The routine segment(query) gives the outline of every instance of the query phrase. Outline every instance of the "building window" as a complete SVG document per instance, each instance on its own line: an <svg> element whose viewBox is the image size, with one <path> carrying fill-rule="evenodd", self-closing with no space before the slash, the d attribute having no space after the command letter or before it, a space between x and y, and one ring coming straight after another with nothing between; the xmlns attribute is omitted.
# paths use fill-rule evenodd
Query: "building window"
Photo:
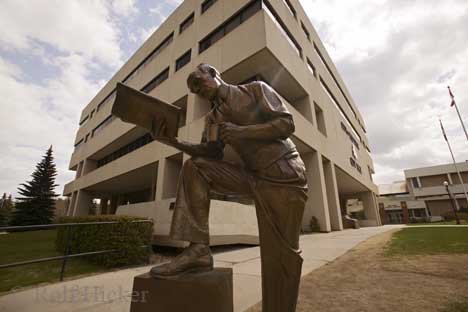
<svg viewBox="0 0 468 312"><path fill-rule="evenodd" d="M309 70L312 74L313 76L317 78L316 68L315 67L312 63L308 57L307 59L307 66Z"/></svg>
<svg viewBox="0 0 468 312"><path fill-rule="evenodd" d="M147 134L143 136L112 153L102 158L97 161L97 166L98 168L104 166L104 165L120 158L144 146L153 141L152 135L148 134Z"/></svg>
<svg viewBox="0 0 468 312"><path fill-rule="evenodd" d="M83 145L84 141L84 139L82 139L78 141L74 146L74 152L78 151Z"/></svg>
<svg viewBox="0 0 468 312"><path fill-rule="evenodd" d="M283 0L283 3L287 6L289 10L295 18L297 18L297 14L295 9L291 2L289 1L291 0Z"/></svg>
<svg viewBox="0 0 468 312"><path fill-rule="evenodd" d="M280 31L284 36L288 42L295 50L302 59L302 49L299 44L288 29L286 25L281 19L280 17L274 9L273 7L268 1L264 0L265 8L265 10L270 17L271 17L273 21L277 26Z"/></svg>
<svg viewBox="0 0 468 312"><path fill-rule="evenodd" d="M116 95L115 88L104 100L99 103L96 109L96 111L99 111L102 107L106 105L115 99L115 93Z"/></svg>
<svg viewBox="0 0 468 312"><path fill-rule="evenodd" d="M261 10L262 6L261 0L254 0L241 9L225 22L218 27L199 42L199 52L200 54L206 50L219 40L248 19L256 13Z"/></svg>
<svg viewBox="0 0 468 312"><path fill-rule="evenodd" d="M217 0L205 0L201 5L201 12L202 14L208 10L216 1L217 3Z"/></svg>
<svg viewBox="0 0 468 312"><path fill-rule="evenodd" d="M81 126L85 124L89 119L89 115L88 115L82 119L79 123L79 126Z"/></svg>
<svg viewBox="0 0 468 312"><path fill-rule="evenodd" d="M311 41L310 34L303 22L301 20L301 27L306 36L309 41Z"/></svg>
<svg viewBox="0 0 468 312"><path fill-rule="evenodd" d="M180 25L179 30L179 34L180 34L185 30L191 25L193 24L194 20L194 13L193 13L183 21Z"/></svg>
<svg viewBox="0 0 468 312"><path fill-rule="evenodd" d="M314 102L314 107L316 118L317 127L320 132L325 136L327 136L326 126L324 114L322 109Z"/></svg>
<svg viewBox="0 0 468 312"><path fill-rule="evenodd" d="M341 107L333 94L322 78L323 77L320 77L320 81L321 85L325 92L328 96L331 101L337 109L344 120L349 127L350 127L352 135L354 136L356 141L360 142L362 141L360 135L359 135L349 119Z"/></svg>
<svg viewBox="0 0 468 312"><path fill-rule="evenodd" d="M96 128L94 128L91 134L91 137L93 137L95 136L111 123L115 118L113 115L109 115L106 119L99 124Z"/></svg>
<svg viewBox="0 0 468 312"><path fill-rule="evenodd" d="M168 79L169 75L169 67L168 67L164 70L146 85L140 90L143 92L148 93L150 92L159 85L167 79Z"/></svg>
<svg viewBox="0 0 468 312"><path fill-rule="evenodd" d="M340 91L346 101L348 105L348 106L353 113L356 119L357 119L357 115L348 98L337 79L326 61L322 53L315 43L314 44L314 49L321 62L332 78L337 87Z"/></svg>
<svg viewBox="0 0 468 312"><path fill-rule="evenodd" d="M177 71L181 68L187 64L191 61L191 49L189 50L176 60L175 72L176 71Z"/></svg>
<svg viewBox="0 0 468 312"><path fill-rule="evenodd" d="M128 82L138 75L139 72L143 69L169 45L173 40L174 34L173 32L167 36L146 58L123 80L124 83Z"/></svg>
<svg viewBox="0 0 468 312"><path fill-rule="evenodd" d="M413 187L414 188L421 188L421 186L419 182L419 179L416 177L415 177L411 178L411 179Z"/></svg>
<svg viewBox="0 0 468 312"><path fill-rule="evenodd" d="M374 173L370 166L368 166L368 169L370 180L373 181L373 175Z"/></svg>

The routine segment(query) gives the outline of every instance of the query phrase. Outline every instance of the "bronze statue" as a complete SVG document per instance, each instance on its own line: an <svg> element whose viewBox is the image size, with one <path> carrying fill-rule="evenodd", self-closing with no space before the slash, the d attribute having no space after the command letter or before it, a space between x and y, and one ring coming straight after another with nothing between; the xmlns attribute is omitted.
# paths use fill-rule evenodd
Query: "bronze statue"
<svg viewBox="0 0 468 312"><path fill-rule="evenodd" d="M262 275L263 312L278 311L295 311L301 273L302 259L299 254L299 237L304 207L307 199L307 186L305 166L290 137L295 129L292 116L280 98L272 88L265 83L257 81L243 85L231 85L224 82L215 68L207 64L201 64L188 76L187 83L190 91L210 101L213 107L206 117L205 130L200 144L196 144L180 141L165 134L164 124L152 133L159 140L192 156L183 166L178 185L170 235L173 239L191 242L189 246L171 262L153 267L150 272L154 278L173 278L188 272L208 271L213 269L213 259L210 252L208 222L210 199L209 195L211 191L228 195L240 195L251 196L255 201L259 229ZM223 151L225 144L229 144L241 156L244 166L223 161Z"/></svg>

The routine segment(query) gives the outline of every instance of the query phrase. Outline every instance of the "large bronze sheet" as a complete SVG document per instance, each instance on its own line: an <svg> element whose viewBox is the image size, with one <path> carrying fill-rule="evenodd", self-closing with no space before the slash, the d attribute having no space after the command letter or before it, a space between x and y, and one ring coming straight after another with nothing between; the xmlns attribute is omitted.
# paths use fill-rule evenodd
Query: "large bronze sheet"
<svg viewBox="0 0 468 312"><path fill-rule="evenodd" d="M178 131L180 108L162 101L138 90L121 83L117 83L116 92L116 98L112 110L113 115L120 118L122 121L134 124L143 128L153 133L157 129L159 129L160 124L165 121L166 125L166 135L170 137L177 137Z"/></svg>

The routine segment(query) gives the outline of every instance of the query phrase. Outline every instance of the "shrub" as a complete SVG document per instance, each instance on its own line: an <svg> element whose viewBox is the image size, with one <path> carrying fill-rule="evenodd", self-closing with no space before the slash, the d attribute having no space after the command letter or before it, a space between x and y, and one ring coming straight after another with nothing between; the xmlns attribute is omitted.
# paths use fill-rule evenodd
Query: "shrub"
<svg viewBox="0 0 468 312"><path fill-rule="evenodd" d="M117 252L98 255L86 256L82 258L93 263L107 267L114 267L128 265L133 265L147 263L149 259L151 248L144 248L141 246L150 245L153 232L153 223L148 222L132 223L132 221L141 220L145 220L144 218L110 215L100 215L98 216L68 217L63 217L59 219L60 223L113 222L112 221L118 222L114 224L88 225L76 226L72 226L70 231L69 248L69 254L97 251L117 249ZM65 252L67 237L67 227L60 227L57 232L56 245L57 250L61 252Z"/></svg>
<svg viewBox="0 0 468 312"><path fill-rule="evenodd" d="M310 221L310 228L311 232L320 232L320 226L318 220L315 216L312 216L311 220Z"/></svg>
<svg viewBox="0 0 468 312"><path fill-rule="evenodd" d="M455 220L455 216L453 211L450 211L443 214L442 215L443 219L447 221L451 221ZM460 220L468 220L468 212L464 212L458 211L457 214Z"/></svg>

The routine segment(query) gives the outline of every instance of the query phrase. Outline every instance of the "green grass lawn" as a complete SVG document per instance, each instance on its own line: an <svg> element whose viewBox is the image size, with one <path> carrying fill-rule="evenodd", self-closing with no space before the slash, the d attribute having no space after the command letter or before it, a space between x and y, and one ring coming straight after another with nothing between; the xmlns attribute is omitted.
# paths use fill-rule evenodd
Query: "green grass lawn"
<svg viewBox="0 0 468 312"><path fill-rule="evenodd" d="M405 228L394 234L389 244L386 249L386 255L390 256L399 255L423 255L446 254L468 254L468 227L411 227L409 228Z"/></svg>
<svg viewBox="0 0 468 312"><path fill-rule="evenodd" d="M418 223L410 223L406 225L410 226L414 226L429 225L456 225L456 221L445 221L441 222L436 222ZM468 221L466 220L461 220L460 219L461 225L468 225Z"/></svg>
<svg viewBox="0 0 468 312"><path fill-rule="evenodd" d="M450 304L446 307L441 310L441 312L467 312L468 310L468 299L464 299L466 300L459 302L455 302Z"/></svg>
<svg viewBox="0 0 468 312"><path fill-rule="evenodd" d="M55 246L56 230L43 230L39 231L35 231L4 234L0 235L0 264L4 264L47 257L60 256L61 254L55 250ZM13 289L45 282L52 282L59 281L61 266L61 261L49 262L34 264L5 269L0 269L0 293L12 290ZM89 273L103 271L106 269L104 268L87 262L83 259L69 259L66 266L65 277L67 277Z"/></svg>

